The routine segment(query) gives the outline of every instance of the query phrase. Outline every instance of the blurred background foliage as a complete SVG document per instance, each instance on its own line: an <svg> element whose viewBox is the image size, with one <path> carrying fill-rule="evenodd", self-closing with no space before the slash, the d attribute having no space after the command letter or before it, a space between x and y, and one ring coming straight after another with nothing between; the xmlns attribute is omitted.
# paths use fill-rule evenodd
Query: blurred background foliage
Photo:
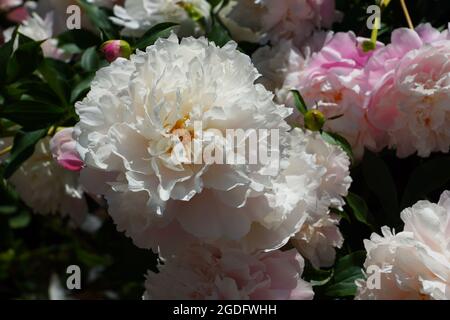
<svg viewBox="0 0 450 320"><path fill-rule="evenodd" d="M136 248L128 238L118 232L105 211L92 201L89 211L103 221L101 228L94 233L72 228L67 220L57 216L43 216L32 214L32 209L27 207L4 179L25 160L41 131L45 134L51 125L70 126L78 121L72 105L85 95L96 70L107 63L97 50L103 41L116 38L119 30L107 18L108 12L83 2L84 9L100 31L98 35L82 30L67 31L58 37L59 45L74 54L74 59L67 64L43 57L40 47L25 37L18 35L19 47L14 54L8 43L0 48L0 119L0 137L18 134L24 145L23 150L16 150L0 168L0 299L49 299L49 288L58 288L58 280L63 288L67 279L66 268L70 265L80 265L82 272L82 289L69 292L71 299L137 299L142 295L144 276L148 269L156 270L157 256L148 251ZM349 298L355 293L354 280L362 275L360 268L364 260L363 241L385 224L402 230L399 212L422 198L436 201L443 190L450 189L450 159L449 155L435 154L425 160L414 156L399 161L392 151L384 151L377 155L367 152L363 161L355 164L352 169L353 184L344 212L336 212L342 216L341 229L346 240L338 255L336 266L328 270L315 270L308 265L304 277L315 282L316 299ZM370 37L370 30L366 29L367 7L376 2L367 0L337 0L337 8L344 13L344 19L332 28L337 31L354 31L358 36ZM408 0L407 3L414 23L429 22L436 27L446 28L450 12L450 0ZM382 16L382 28L379 39L389 43L390 31L407 25L398 0L393 0ZM173 24L160 24L138 39L127 39L134 48L144 47L154 42L159 36L167 36ZM231 38L218 19L214 19L207 33L209 39L221 45ZM249 54L255 50L255 44L239 43L240 49ZM27 109L23 101L24 94L29 101L43 106L39 109ZM16 112L18 105L28 112ZM5 21L0 18L0 26L7 27ZM209 0L214 5L220 4L219 0ZM43 79L36 76L36 71L43 75Z"/></svg>

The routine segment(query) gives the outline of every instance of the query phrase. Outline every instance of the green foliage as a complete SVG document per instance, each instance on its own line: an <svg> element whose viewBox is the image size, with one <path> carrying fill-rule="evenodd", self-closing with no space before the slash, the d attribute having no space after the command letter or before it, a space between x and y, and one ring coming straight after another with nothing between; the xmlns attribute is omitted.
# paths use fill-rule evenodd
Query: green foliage
<svg viewBox="0 0 450 320"><path fill-rule="evenodd" d="M165 22L156 25L148 30L136 43L134 47L137 49L143 50L147 47L155 43L158 38L167 38L170 34L174 27L175 27L179 24L169 22Z"/></svg>

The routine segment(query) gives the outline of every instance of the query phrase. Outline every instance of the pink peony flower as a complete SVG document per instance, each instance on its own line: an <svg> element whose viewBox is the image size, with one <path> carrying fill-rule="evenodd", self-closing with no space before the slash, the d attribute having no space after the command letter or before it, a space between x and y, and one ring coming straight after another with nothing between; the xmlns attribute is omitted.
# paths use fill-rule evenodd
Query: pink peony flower
<svg viewBox="0 0 450 320"><path fill-rule="evenodd" d="M448 31L440 32L433 28L428 24L419 26L416 30L402 29L395 30L392 35L392 43L374 54L366 68L366 72L370 83L373 88L368 109L368 119L376 128L387 133L387 144L392 148L396 148L398 157L406 157L415 153L422 157L426 157L435 151L448 152L450 147L450 128L445 120L450 119L448 108L450 101L450 65L448 61L450 56L450 37Z"/></svg>
<svg viewBox="0 0 450 320"><path fill-rule="evenodd" d="M314 295L311 284L301 279L304 263L302 257L294 250L284 252L278 251L267 253L247 254L235 249L227 248L217 248L210 246L193 246L178 256L170 256L160 267L160 272L156 274L149 271L145 285L146 290L143 299L153 299L162 300L175 299L198 300L285 300L310 300Z"/></svg>
<svg viewBox="0 0 450 320"><path fill-rule="evenodd" d="M450 240L450 192L445 191L437 204L426 201L420 201L412 207L404 210L401 214L402 219L405 223L404 231L396 234L387 227L382 227L382 236L373 233L370 240L366 240L364 244L367 251L367 257L364 265L368 272L368 279L357 280L358 290L356 299L367 300L405 299L410 300L450 300L450 250L449 246Z"/></svg>
<svg viewBox="0 0 450 320"><path fill-rule="evenodd" d="M50 143L51 152L55 160L64 168L71 171L80 171L84 164L79 155L76 149L76 143L72 136L73 128L66 128L57 132L51 140Z"/></svg>
<svg viewBox="0 0 450 320"><path fill-rule="evenodd" d="M349 33L337 33L326 42L322 50L312 56L305 68L288 75L285 82L285 87L299 90L310 108L317 108L328 118L340 117L326 122L324 129L343 135L353 147L356 156L361 158L365 146L377 150L381 142L381 133L369 124L366 117L366 105L369 87L364 72L364 68L373 52L364 52L361 44L366 39L358 38L350 31ZM296 122L301 121L302 117L297 114ZM292 106L292 100L287 102Z"/></svg>

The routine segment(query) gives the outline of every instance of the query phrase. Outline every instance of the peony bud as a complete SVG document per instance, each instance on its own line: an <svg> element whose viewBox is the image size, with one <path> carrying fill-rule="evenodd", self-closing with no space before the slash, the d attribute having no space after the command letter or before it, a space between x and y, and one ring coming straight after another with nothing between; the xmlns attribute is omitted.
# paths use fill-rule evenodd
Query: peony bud
<svg viewBox="0 0 450 320"><path fill-rule="evenodd" d="M112 62L118 58L121 57L128 59L130 56L132 51L130 46L127 41L121 40L110 40L106 42L101 46L101 50L105 56L105 57L108 62Z"/></svg>
<svg viewBox="0 0 450 320"><path fill-rule="evenodd" d="M50 142L50 146L53 157L58 163L62 167L70 171L80 171L84 164L81 158L76 149L76 141L72 138L73 128L64 128L56 133L53 137Z"/></svg>
<svg viewBox="0 0 450 320"><path fill-rule="evenodd" d="M317 110L310 110L308 111L307 111L304 117L305 127L310 130L313 131L320 131L325 123L325 117L321 111Z"/></svg>

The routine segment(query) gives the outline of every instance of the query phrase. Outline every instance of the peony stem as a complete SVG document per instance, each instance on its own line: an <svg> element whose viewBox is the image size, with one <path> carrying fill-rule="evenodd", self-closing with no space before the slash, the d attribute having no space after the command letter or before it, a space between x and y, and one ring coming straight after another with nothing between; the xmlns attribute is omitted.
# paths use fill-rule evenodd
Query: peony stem
<svg viewBox="0 0 450 320"><path fill-rule="evenodd" d="M12 146L9 146L5 148L6 149L0 150L0 156L2 156L6 154L12 150Z"/></svg>
<svg viewBox="0 0 450 320"><path fill-rule="evenodd" d="M380 17L376 17L375 20L375 25L373 31L372 29L371 37L371 41L373 44L374 48L376 48L376 46L378 35L378 31L380 27L381 23L381 19Z"/></svg>
<svg viewBox="0 0 450 320"><path fill-rule="evenodd" d="M414 29L414 26L411 19L408 9L406 5L405 0L400 0L403 11L407 21L408 25L410 29Z"/></svg>

